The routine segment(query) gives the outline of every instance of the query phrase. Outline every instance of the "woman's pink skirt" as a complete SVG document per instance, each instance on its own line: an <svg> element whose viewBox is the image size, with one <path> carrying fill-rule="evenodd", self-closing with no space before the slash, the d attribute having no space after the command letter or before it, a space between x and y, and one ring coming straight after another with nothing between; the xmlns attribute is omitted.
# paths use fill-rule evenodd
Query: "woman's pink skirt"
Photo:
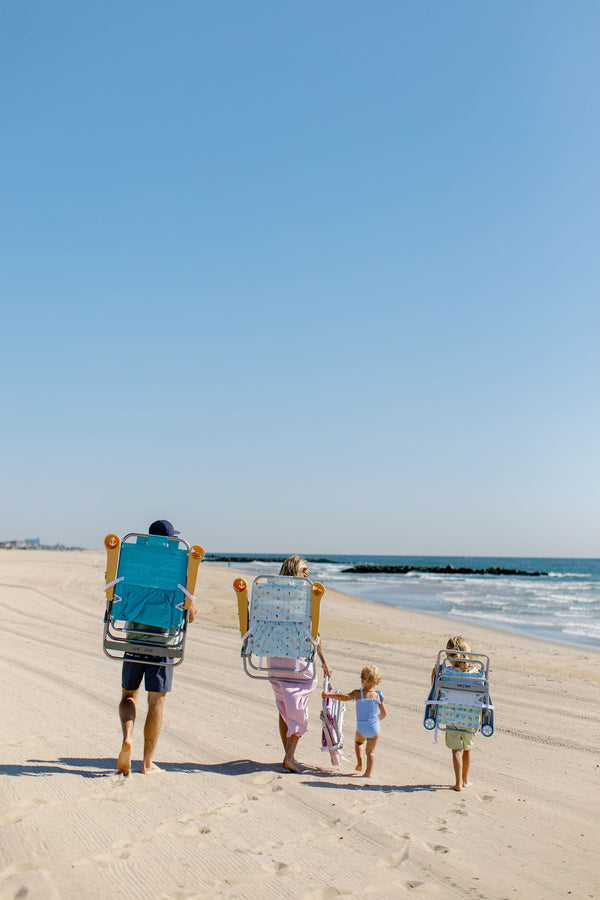
<svg viewBox="0 0 600 900"><path fill-rule="evenodd" d="M301 659L277 658L269 658L269 665L282 669L288 669L292 672L298 672L297 681L292 682L269 679L275 695L276 706L287 727L287 737L294 735L301 736L306 732L308 724L308 697L315 688L317 683L317 677L309 670L303 673L297 671L306 665L306 661Z"/></svg>

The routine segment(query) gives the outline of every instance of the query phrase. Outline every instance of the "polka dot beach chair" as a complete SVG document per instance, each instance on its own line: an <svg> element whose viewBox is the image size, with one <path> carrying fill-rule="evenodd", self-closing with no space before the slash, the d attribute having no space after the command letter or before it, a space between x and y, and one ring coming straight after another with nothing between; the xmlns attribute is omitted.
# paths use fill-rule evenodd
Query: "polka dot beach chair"
<svg viewBox="0 0 600 900"><path fill-rule="evenodd" d="M302 577L280 576L258 576L253 582L250 601L248 603L248 586L244 578L237 578L233 584L237 598L240 631L242 638L241 656L246 674L254 678L271 678L288 681L304 681L315 676L315 651L317 646L321 599L325 590L322 584Z"/></svg>
<svg viewBox="0 0 600 900"><path fill-rule="evenodd" d="M483 736L490 737L494 731L494 708L491 700L489 686L489 656L482 654L442 650L438 653L433 683L426 704L424 720L424 728L434 731L437 742L437 729L465 731L474 733L480 730ZM457 663L463 665L467 670L459 668Z"/></svg>
<svg viewBox="0 0 600 900"><path fill-rule="evenodd" d="M204 549L199 546L190 547L182 538L132 533L120 540L116 534L106 536L107 564L105 589L107 602L104 620L103 643L104 653L111 658L122 660L126 654L143 655L148 664L177 666L183 660L190 605L193 599L199 565L204 556Z"/></svg>

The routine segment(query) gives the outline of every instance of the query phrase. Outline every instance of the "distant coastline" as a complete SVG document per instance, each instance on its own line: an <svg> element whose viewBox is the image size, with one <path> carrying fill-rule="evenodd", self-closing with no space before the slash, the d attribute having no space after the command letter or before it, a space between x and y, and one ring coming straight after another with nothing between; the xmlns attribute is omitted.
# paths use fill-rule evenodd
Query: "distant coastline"
<svg viewBox="0 0 600 900"><path fill-rule="evenodd" d="M52 545L42 544L38 538L33 539L17 539L6 541L0 541L0 549L36 550L68 551L77 550L83 550L86 548L80 547L67 546L59 543Z"/></svg>

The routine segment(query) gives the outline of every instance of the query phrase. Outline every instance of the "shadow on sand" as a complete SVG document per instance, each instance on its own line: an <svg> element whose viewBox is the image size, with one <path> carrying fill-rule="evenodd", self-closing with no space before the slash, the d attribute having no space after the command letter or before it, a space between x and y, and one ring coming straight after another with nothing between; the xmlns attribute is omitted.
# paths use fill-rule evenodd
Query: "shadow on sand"
<svg viewBox="0 0 600 900"><path fill-rule="evenodd" d="M14 777L29 776L45 776L61 774L77 775L81 777L92 778L103 777L116 774L116 758L86 758L62 757L56 760L29 759L23 764L0 764L0 774ZM205 764L193 762L176 763L157 760L157 765L166 772L185 773L213 773L234 776L272 771L277 772L283 771L278 763L260 763L247 759L243 759L214 764ZM132 773L138 772L141 764L139 761L132 766Z"/></svg>

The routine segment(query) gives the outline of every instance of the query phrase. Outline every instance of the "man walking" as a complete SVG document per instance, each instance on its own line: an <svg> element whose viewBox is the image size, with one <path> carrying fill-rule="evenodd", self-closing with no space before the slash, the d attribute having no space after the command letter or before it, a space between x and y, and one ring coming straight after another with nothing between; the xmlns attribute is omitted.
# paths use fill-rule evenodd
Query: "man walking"
<svg viewBox="0 0 600 900"><path fill-rule="evenodd" d="M144 729L144 749L141 773L148 774L159 771L159 767L152 761L161 728L164 704L166 695L171 689L173 676L173 667L148 663L149 657L126 654L122 668L122 696L119 706L119 713L123 735L122 747L117 760L117 769L124 775L129 775L131 768L132 740L135 721L138 692L143 678L148 697L148 706ZM150 525L149 534L173 537L179 534L168 520L157 520ZM197 612L196 604L192 601L189 611L189 623L193 622ZM165 643L169 635L165 631Z"/></svg>

